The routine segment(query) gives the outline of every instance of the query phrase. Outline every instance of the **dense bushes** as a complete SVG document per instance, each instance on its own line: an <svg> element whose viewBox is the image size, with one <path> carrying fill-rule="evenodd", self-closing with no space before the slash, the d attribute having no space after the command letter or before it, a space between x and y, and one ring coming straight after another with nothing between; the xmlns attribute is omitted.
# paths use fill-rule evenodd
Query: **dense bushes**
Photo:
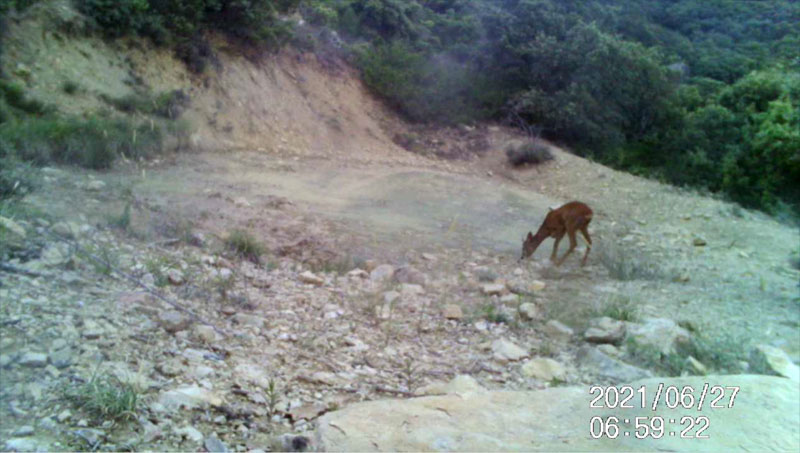
<svg viewBox="0 0 800 453"><path fill-rule="evenodd" d="M204 32L214 30L222 32L248 46L265 47L275 47L284 44L291 35L291 24L278 16L297 6L298 0L74 0L79 10L91 18L107 36L116 37L133 34L148 37L157 44L166 44L174 47L178 55L188 63L190 68L196 71L202 71L210 57L210 49L203 36Z"/></svg>
<svg viewBox="0 0 800 453"><path fill-rule="evenodd" d="M76 164L87 168L98 169L108 168L118 156L123 155L129 158L142 158L158 151L161 147L163 132L160 127L152 127L149 123L137 125L127 120L116 120L98 117L84 118L73 118L46 117L28 119L0 125L0 138L16 157L38 164L46 164L52 162Z"/></svg>
<svg viewBox="0 0 800 453"><path fill-rule="evenodd" d="M129 158L143 158L160 150L165 131L161 124L150 122L136 123L132 120L111 118L107 115L84 118L59 116L49 106L27 97L22 87L0 78L0 160L11 165L21 160L41 165L54 162L73 164L95 169L108 168L118 156L124 155ZM176 96L170 95L168 100ZM162 105L170 105L165 101Z"/></svg>
<svg viewBox="0 0 800 453"><path fill-rule="evenodd" d="M749 2L682 0L663 2L640 0L565 2L546 0L465 1L461 0L303 0L300 11L314 24L338 30L352 44L366 84L411 120L444 123L466 122L488 118L522 118L545 136L571 145L575 151L611 165L678 184L702 187L725 194L747 206L776 211L784 202L800 208L797 180L798 91L796 77L800 64L795 52L800 42L800 4L791 1Z"/></svg>

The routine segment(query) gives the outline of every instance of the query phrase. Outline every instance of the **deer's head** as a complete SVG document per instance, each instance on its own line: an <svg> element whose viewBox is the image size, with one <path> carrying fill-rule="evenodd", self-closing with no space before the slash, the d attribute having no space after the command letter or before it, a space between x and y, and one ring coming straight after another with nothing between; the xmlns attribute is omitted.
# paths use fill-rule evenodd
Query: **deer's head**
<svg viewBox="0 0 800 453"><path fill-rule="evenodd" d="M551 209L547 216L535 235L531 232L529 232L523 241L522 254L520 260L530 257L536 250L541 243L552 234L554 229L550 226L556 222L555 215Z"/></svg>
<svg viewBox="0 0 800 453"><path fill-rule="evenodd" d="M541 243L548 235L541 235L542 231L540 229L535 236L530 232L528 233L523 242L522 248L522 252L520 260L530 257L535 251Z"/></svg>

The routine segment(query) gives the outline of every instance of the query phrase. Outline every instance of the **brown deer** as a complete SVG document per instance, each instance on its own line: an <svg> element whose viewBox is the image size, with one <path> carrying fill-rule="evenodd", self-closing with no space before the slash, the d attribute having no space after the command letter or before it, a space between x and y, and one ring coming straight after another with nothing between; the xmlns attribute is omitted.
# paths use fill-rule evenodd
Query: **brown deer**
<svg viewBox="0 0 800 453"><path fill-rule="evenodd" d="M520 261L531 256L542 242L549 237L556 238L550 260L555 262L559 267L573 251L577 245L576 236L576 231L580 231L588 243L581 265L585 265L592 243L587 228L593 216L593 211L584 203L577 201L572 201L548 213L544 221L535 235L529 232L524 240ZM560 260L557 260L557 250L560 242L565 234L569 235L570 247Z"/></svg>

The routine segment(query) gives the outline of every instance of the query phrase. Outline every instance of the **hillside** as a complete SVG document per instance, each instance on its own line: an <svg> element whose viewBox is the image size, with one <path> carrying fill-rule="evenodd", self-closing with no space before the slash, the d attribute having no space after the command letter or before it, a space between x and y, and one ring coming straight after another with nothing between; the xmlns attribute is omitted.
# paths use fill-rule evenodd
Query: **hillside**
<svg viewBox="0 0 800 453"><path fill-rule="evenodd" d="M800 336L796 227L728 201L614 170L537 137L555 158L538 166L511 167L505 150L531 139L517 129L489 120L454 127L411 123L374 95L348 61L291 47L255 58L243 55L228 35L210 33L215 61L201 73L192 72L172 51L132 37L110 40L90 32L86 18L64 1L38 3L8 23L0 63L10 82L24 87L26 99L46 104L65 117L112 119L136 124L124 138L133 150L146 133L164 125L165 134L156 153L139 157L123 152L105 168L92 169L51 161L33 168L15 162L11 194L3 197L0 256L0 444L7 450L172 450L238 451L398 449L587 451L696 450L698 439L589 439L589 386L629 384L653 394L659 382L700 390L704 383L742 388L736 409L690 411L710 418L710 439L703 440L706 451L795 450L800 446L798 371ZM587 266L579 266L585 243L559 268L548 261L552 241L546 241L529 261L518 261L523 236L540 225L548 209L578 198L596 212L589 229L594 243ZM684 413L659 406L659 416L678 417ZM639 412L607 408L621 418Z"/></svg>

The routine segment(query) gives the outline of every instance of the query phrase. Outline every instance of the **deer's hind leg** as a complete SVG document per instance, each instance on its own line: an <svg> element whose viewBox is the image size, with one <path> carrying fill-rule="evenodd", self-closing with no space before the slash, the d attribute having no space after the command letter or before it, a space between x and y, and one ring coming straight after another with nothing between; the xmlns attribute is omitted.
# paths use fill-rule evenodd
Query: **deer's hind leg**
<svg viewBox="0 0 800 453"><path fill-rule="evenodd" d="M587 259L592 247L592 241L588 232L588 222L587 222L581 226L580 231L583 236L587 242L587 248L583 257L581 266L585 266Z"/></svg>

